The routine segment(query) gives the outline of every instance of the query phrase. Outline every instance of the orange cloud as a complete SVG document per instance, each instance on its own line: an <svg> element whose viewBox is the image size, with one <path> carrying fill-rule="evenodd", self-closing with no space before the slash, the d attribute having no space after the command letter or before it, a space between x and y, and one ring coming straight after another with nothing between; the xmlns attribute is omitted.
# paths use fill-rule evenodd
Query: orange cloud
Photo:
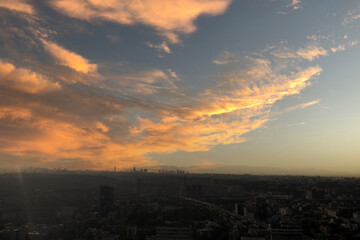
<svg viewBox="0 0 360 240"><path fill-rule="evenodd" d="M256 116L270 105L280 100L286 96L297 94L308 85L308 81L321 73L322 69L317 66L304 69L296 73L292 73L287 75L276 72L276 66L272 66L270 62L262 59L246 58L236 58L235 56L227 54L225 58L217 60L223 62L222 66L228 70L220 76L223 80L218 83L214 88L207 90L203 100L208 104L203 104L199 111L194 110L194 114L199 117L204 113L204 105L205 107L206 115L210 116L235 112L245 112L247 116ZM241 66L248 66L244 69L239 69L235 66L238 64Z"/></svg>
<svg viewBox="0 0 360 240"><path fill-rule="evenodd" d="M98 121L97 123L96 121L96 128L101 130L103 132L108 132L109 130L109 128L102 123Z"/></svg>
<svg viewBox="0 0 360 240"><path fill-rule="evenodd" d="M292 9L295 10L301 9L301 5L300 7L301 1L299 0L291 0L291 2L285 7L290 8Z"/></svg>
<svg viewBox="0 0 360 240"><path fill-rule="evenodd" d="M345 45L343 44L340 45L336 47L332 48L331 47L331 51L335 53L336 52L341 51L345 51L346 49Z"/></svg>
<svg viewBox="0 0 360 240"><path fill-rule="evenodd" d="M266 56L260 54L255 57L240 57L229 52L225 53L217 60L219 71L216 84L196 94L187 93L176 85L180 78L172 70L151 69L133 72L115 76L110 74L103 76L107 81L94 81L86 82L78 81L76 87L63 78L67 78L66 73L83 76L93 68L88 60L53 43L43 41L45 47L59 63L77 71L68 70L57 66L51 66L43 71L49 70L54 78L65 83L61 89L42 75L18 68L9 63L0 62L0 75L6 81L0 83L14 91L10 92L0 88L0 93L6 101L0 102L0 127L3 134L0 137L0 152L13 156L38 158L40 163L82 168L105 169L115 165L119 168L128 168L135 165L150 165L155 163L146 156L150 153L172 153L178 151L207 151L218 145L240 143L246 141L244 134L263 127L271 117L271 106L285 97L298 94L309 85L309 81L320 74L322 70L319 66L301 68L291 60L270 54ZM16 94L20 92L37 93L36 97L28 94ZM302 108L316 103L308 103L297 107ZM46 90L47 94L39 94ZM76 69L79 65L84 67Z"/></svg>
<svg viewBox="0 0 360 240"><path fill-rule="evenodd" d="M1 126L11 127L0 136L0 144L1 152L7 154L17 156L34 156L40 158L43 162L48 163L62 159L82 159L87 161L92 168L102 169L116 164L122 167L127 168L137 163L145 165L147 162L141 155L135 152L131 153L123 146L112 141L104 132L104 126L97 122L94 129L90 124L84 122L71 122L58 119L54 119L38 115L31 109L19 107L0 107L0 120ZM108 147L117 150L121 157L113 151L107 151ZM127 158L132 160L129 162ZM80 165L76 167L82 168ZM138 157L135 160L134 156Z"/></svg>
<svg viewBox="0 0 360 240"><path fill-rule="evenodd" d="M309 46L303 49L299 49L296 54L303 58L308 60L311 61L315 59L319 58L319 56L324 56L328 55L328 53L324 48L312 45L309 45Z"/></svg>
<svg viewBox="0 0 360 240"><path fill-rule="evenodd" d="M130 137L136 144L140 150L146 152L169 153L177 151L207 151L217 145L239 143L245 141L243 135L248 132L263 127L270 117L269 109L271 105L280 100L285 96L297 94L308 85L307 81L320 74L321 68L316 66L301 70L299 72L286 75L279 74L268 60L256 59L248 57L244 59L231 55L231 59L220 59L228 65L233 66L239 63L248 67L241 69L231 69L222 75L217 85L201 94L190 107L178 107L176 111L171 111L159 121L142 118L138 118L138 124L130 127Z"/></svg>
<svg viewBox="0 0 360 240"><path fill-rule="evenodd" d="M6 8L12 11L14 11L29 14L33 14L34 12L33 6L29 4L24 0L4 0L0 1L0 7Z"/></svg>
<svg viewBox="0 0 360 240"><path fill-rule="evenodd" d="M42 102L46 106L31 105L20 107L0 107L0 126L12 126L0 139L0 151L10 155L39 157L46 164L63 159L79 159L81 163L78 168L88 167L102 169L116 165L120 168L128 168L134 165L144 165L155 164L151 160L145 157L148 153L170 153L178 151L207 151L216 145L240 143L245 141L244 134L264 126L269 118L268 106L279 100L286 95L296 94L303 88L307 86L305 82L321 70L314 68L305 70L289 77L280 76L277 83L275 78L265 84L256 75L256 69L264 68L261 64L234 78L230 79L226 78L218 83L224 87L219 93L216 87L199 96L193 106L189 107L180 106L192 103L186 101L180 105L169 105L165 109L144 109L153 114L158 110L162 115L156 115L155 119L138 117L136 122L131 123L126 120L127 116L121 113L122 118L115 118L119 113L115 111L107 118L97 112L92 113L93 104L89 101L78 102L78 98L72 98L73 107L80 105L92 114L95 121L90 120L79 112L68 112L46 107L48 103ZM152 78L146 79L139 79L143 82L153 82ZM267 65L266 61L255 60L255 62ZM154 76L164 76L159 72L154 72ZM257 73L262 74L272 69L264 70ZM237 82L236 89L230 83ZM229 72L230 77L235 73ZM155 103L155 107L162 107ZM257 80L251 83L252 78ZM249 85L243 84L249 81ZM72 168L77 167L73 163Z"/></svg>
<svg viewBox="0 0 360 240"><path fill-rule="evenodd" d="M54 43L43 40L42 41L43 43L45 48L56 60L59 65L62 65L70 68L76 71L81 72L86 74L96 72L97 70L97 65L95 64L91 64L88 60L81 56L76 53L70 51Z"/></svg>
<svg viewBox="0 0 360 240"><path fill-rule="evenodd" d="M307 37L313 41L306 46L306 47L295 50L294 48L287 46L286 42L281 42L283 43L279 46L271 46L266 49L265 50L274 56L281 59L305 59L309 61L312 61L319 58L321 56L327 56L329 52L317 43L317 39L321 37L326 37L324 36L320 36L313 35L315 36Z"/></svg>
<svg viewBox="0 0 360 240"><path fill-rule="evenodd" d="M179 150L191 152L196 151L207 151L215 145L237 143L245 141L242 137L242 135L263 125L268 120L264 119L254 120L255 121L246 120L227 123L220 120L214 120L206 119L202 121L190 120L185 121L181 119L173 119L169 121L166 118L159 122L153 122L147 119L138 118L139 126L131 129L130 131L132 138L136 139L140 147L139 149L144 149L148 152L169 153L174 152Z"/></svg>
<svg viewBox="0 0 360 240"><path fill-rule="evenodd" d="M220 166L220 164L217 164L212 162L206 161L204 161L198 164L196 164L188 170L191 170L189 171L198 172L200 170L204 169L209 170L207 169L212 169L216 168Z"/></svg>
<svg viewBox="0 0 360 240"><path fill-rule="evenodd" d="M283 44L279 47L273 46L252 56L240 57L227 51L214 61L219 70L216 84L196 93L190 93L177 86L180 77L170 69L144 69L118 74L105 69L114 63L104 64L103 77L97 71L98 66L82 56L50 41L57 34L44 22L35 16L27 16L28 32L13 28L17 38L24 38L24 34L28 35L25 41L37 45L40 41L47 52L55 59L56 65L33 63L41 72L29 68L17 67L11 63L0 60L0 130L0 152L9 155L37 159L46 166L53 165L75 168L93 168L102 169L111 167L126 168L136 165L151 165L155 162L146 155L150 153L172 153L178 151L207 151L218 145L240 143L246 141L245 134L265 126L272 116L271 106L285 97L297 94L310 85L310 81L321 73L322 69L318 66L304 68L295 62L305 60L311 61L329 53L312 38L312 43L301 49L294 49ZM164 53L171 53L168 43L179 43L180 36L190 34L196 31L195 20L204 15L216 16L225 12L232 0L176 0L170 1L148 0L136 1L126 0L122 1L112 0L107 1L93 0L50 0L50 4L58 11L68 16L92 22L107 21L128 25L142 24L153 28L167 40L158 45L146 44ZM0 1L0 6L16 11L32 14L34 9L24 1ZM287 110L296 110L316 104L318 100L292 107ZM299 7L300 1L293 0L288 6L295 10ZM195 167L211 167L212 163L205 162ZM354 45L358 42L349 42L348 46Z"/></svg>
<svg viewBox="0 0 360 240"><path fill-rule="evenodd" d="M0 119L7 119L11 121L22 120L29 120L31 116L31 112L27 109L18 108L10 107L4 107L0 108Z"/></svg>
<svg viewBox="0 0 360 240"><path fill-rule="evenodd" d="M142 24L150 26L156 29L159 34L165 37L172 43L179 43L178 34L190 34L196 30L194 22L200 15L209 15L213 16L223 14L231 2L231 0L174 0L170 1L152 0L133 1L129 0L120 1L114 0L103 1L99 0L92 0L88 1L82 0L52 0L51 6L64 14L71 17L93 22L99 20L108 21L127 25Z"/></svg>
<svg viewBox="0 0 360 240"><path fill-rule="evenodd" d="M162 44L156 45L152 44L148 42L147 44L146 42L146 45L152 48L154 48L158 50L159 52L163 52L169 54L171 54L171 50L166 42L165 41L161 43Z"/></svg>
<svg viewBox="0 0 360 240"><path fill-rule="evenodd" d="M61 89L60 83L54 83L44 76L40 74L34 72L28 69L22 68L17 68L13 64L0 60L0 85L4 86L24 92L30 93L32 94L53 91Z"/></svg>

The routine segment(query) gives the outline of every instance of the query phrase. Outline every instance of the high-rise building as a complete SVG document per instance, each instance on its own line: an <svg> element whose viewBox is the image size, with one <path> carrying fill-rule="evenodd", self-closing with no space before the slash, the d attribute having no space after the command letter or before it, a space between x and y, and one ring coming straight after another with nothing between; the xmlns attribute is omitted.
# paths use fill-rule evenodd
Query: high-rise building
<svg viewBox="0 0 360 240"><path fill-rule="evenodd" d="M101 217L105 217L110 211L113 205L113 200L114 202L113 195L113 188L109 186L105 185L100 185L99 190L99 214Z"/></svg>

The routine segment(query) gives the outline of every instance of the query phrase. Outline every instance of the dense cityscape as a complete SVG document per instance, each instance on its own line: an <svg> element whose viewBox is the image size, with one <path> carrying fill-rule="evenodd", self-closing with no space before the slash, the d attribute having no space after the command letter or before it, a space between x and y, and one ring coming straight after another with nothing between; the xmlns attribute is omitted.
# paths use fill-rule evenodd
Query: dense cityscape
<svg viewBox="0 0 360 240"><path fill-rule="evenodd" d="M0 239L18 240L33 239L45 240L50 239L97 239L108 240L133 239L137 240L196 239L256 240L271 239L360 239L360 178L293 176L226 175L202 174L191 174L181 170L171 170L162 169L155 173L135 168L127 172L70 171L63 169L48 170L31 168L19 173L4 173L0 175Z"/></svg>

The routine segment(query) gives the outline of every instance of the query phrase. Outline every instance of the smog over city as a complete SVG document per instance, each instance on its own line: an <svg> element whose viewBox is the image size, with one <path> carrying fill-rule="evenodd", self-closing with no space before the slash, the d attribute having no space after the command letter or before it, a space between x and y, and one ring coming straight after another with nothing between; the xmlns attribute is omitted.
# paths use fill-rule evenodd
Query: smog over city
<svg viewBox="0 0 360 240"><path fill-rule="evenodd" d="M196 240L207 239L246 240L306 239L360 239L360 47L360 0L64 0L0 0L0 239L13 240L37 239L162 240L171 239Z"/></svg>

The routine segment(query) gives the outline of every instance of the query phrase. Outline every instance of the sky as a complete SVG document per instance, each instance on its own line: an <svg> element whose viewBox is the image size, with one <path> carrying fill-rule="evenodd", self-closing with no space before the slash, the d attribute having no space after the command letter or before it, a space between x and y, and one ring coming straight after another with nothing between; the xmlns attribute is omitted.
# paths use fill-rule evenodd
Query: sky
<svg viewBox="0 0 360 240"><path fill-rule="evenodd" d="M185 168L195 172L219 172L232 173L262 168L263 173L306 174L360 175L360 67L360 50L358 44L360 40L360 0L318 0L144 0L0 0L0 169L20 169L30 167L106 170L139 167L154 169L175 166Z"/></svg>

